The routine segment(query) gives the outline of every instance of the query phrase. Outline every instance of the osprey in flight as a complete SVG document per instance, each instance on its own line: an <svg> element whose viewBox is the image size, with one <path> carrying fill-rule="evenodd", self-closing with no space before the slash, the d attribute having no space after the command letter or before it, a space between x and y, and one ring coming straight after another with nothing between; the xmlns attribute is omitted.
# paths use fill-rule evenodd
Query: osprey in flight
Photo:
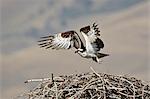
<svg viewBox="0 0 150 99"><path fill-rule="evenodd" d="M91 26L86 26L80 29L80 31L83 36L85 40L85 47L83 43L83 42L80 37L77 33L78 32L73 31L73 30L61 33L56 34L43 37L41 37L41 40L39 42L40 47L45 47L47 49L49 48L58 50L59 49L69 49L73 47L77 48L76 49L75 53L77 53L82 57L87 58L91 58L96 62L101 63L100 58L107 56L109 55L107 54L102 53L98 52L103 48L104 48L104 44L102 40L98 37L100 37L99 31L100 32L98 28L96 27L99 26L95 23Z"/></svg>

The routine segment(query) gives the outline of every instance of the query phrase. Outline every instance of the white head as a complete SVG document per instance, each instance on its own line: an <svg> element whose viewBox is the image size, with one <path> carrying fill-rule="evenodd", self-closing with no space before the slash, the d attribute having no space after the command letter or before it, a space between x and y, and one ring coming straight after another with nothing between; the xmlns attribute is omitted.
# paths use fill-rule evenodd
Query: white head
<svg viewBox="0 0 150 99"><path fill-rule="evenodd" d="M87 55L86 51L83 51L83 49L76 49L78 50L74 52L77 53L82 57L86 57Z"/></svg>

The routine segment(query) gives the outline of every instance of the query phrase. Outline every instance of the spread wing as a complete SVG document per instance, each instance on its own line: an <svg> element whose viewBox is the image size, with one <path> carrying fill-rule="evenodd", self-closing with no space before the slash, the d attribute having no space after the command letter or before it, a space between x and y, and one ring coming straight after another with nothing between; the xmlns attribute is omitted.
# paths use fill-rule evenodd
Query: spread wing
<svg viewBox="0 0 150 99"><path fill-rule="evenodd" d="M99 26L95 23L91 26L87 26L80 29L80 31L85 39L86 43L86 47L87 51L89 50L90 51L94 51L95 52L100 50L100 49L104 47L104 45L103 41L99 38L100 34L100 32L97 26Z"/></svg>
<svg viewBox="0 0 150 99"><path fill-rule="evenodd" d="M56 34L43 37L42 36L40 41L38 41L39 43L38 45L41 47L43 47L47 49L49 48L54 49L69 49L73 47L75 47L77 49L81 47L82 43L80 38L78 34L74 31L69 31L65 32Z"/></svg>

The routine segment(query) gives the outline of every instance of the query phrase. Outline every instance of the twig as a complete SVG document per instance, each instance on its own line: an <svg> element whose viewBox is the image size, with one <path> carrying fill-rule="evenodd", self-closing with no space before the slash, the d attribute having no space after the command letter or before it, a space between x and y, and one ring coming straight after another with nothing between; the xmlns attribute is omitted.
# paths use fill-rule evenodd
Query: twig
<svg viewBox="0 0 150 99"><path fill-rule="evenodd" d="M31 79L24 82L24 83L35 82L41 82L51 80L51 78L43 78L39 79Z"/></svg>
<svg viewBox="0 0 150 99"><path fill-rule="evenodd" d="M103 86L103 89L106 90L105 87L105 82L101 76L91 67L90 68L97 76L101 78ZM104 99L106 99L106 94L104 90L103 94L104 92Z"/></svg>
<svg viewBox="0 0 150 99"><path fill-rule="evenodd" d="M36 79L27 80L26 83L33 82L39 82L39 85L30 91L22 95L20 95L20 97L24 97L28 96L29 98L27 99L113 99L111 98L120 99L126 99L130 98L135 99L150 99L150 85L144 82L133 77L122 76L112 75L108 74L98 73L91 67L90 68L92 71L92 73L86 73L67 75L63 75L58 77L54 77L52 73L50 78Z"/></svg>
<svg viewBox="0 0 150 99"><path fill-rule="evenodd" d="M55 89L56 95L56 99L58 99L58 93L57 84L58 83L54 82L55 87L56 91Z"/></svg>

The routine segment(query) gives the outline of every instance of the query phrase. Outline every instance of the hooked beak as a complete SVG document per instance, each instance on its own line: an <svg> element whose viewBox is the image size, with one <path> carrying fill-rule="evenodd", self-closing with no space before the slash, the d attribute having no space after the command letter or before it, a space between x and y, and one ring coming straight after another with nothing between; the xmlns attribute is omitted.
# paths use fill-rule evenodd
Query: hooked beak
<svg viewBox="0 0 150 99"><path fill-rule="evenodd" d="M75 53L78 53L78 50L76 50Z"/></svg>

